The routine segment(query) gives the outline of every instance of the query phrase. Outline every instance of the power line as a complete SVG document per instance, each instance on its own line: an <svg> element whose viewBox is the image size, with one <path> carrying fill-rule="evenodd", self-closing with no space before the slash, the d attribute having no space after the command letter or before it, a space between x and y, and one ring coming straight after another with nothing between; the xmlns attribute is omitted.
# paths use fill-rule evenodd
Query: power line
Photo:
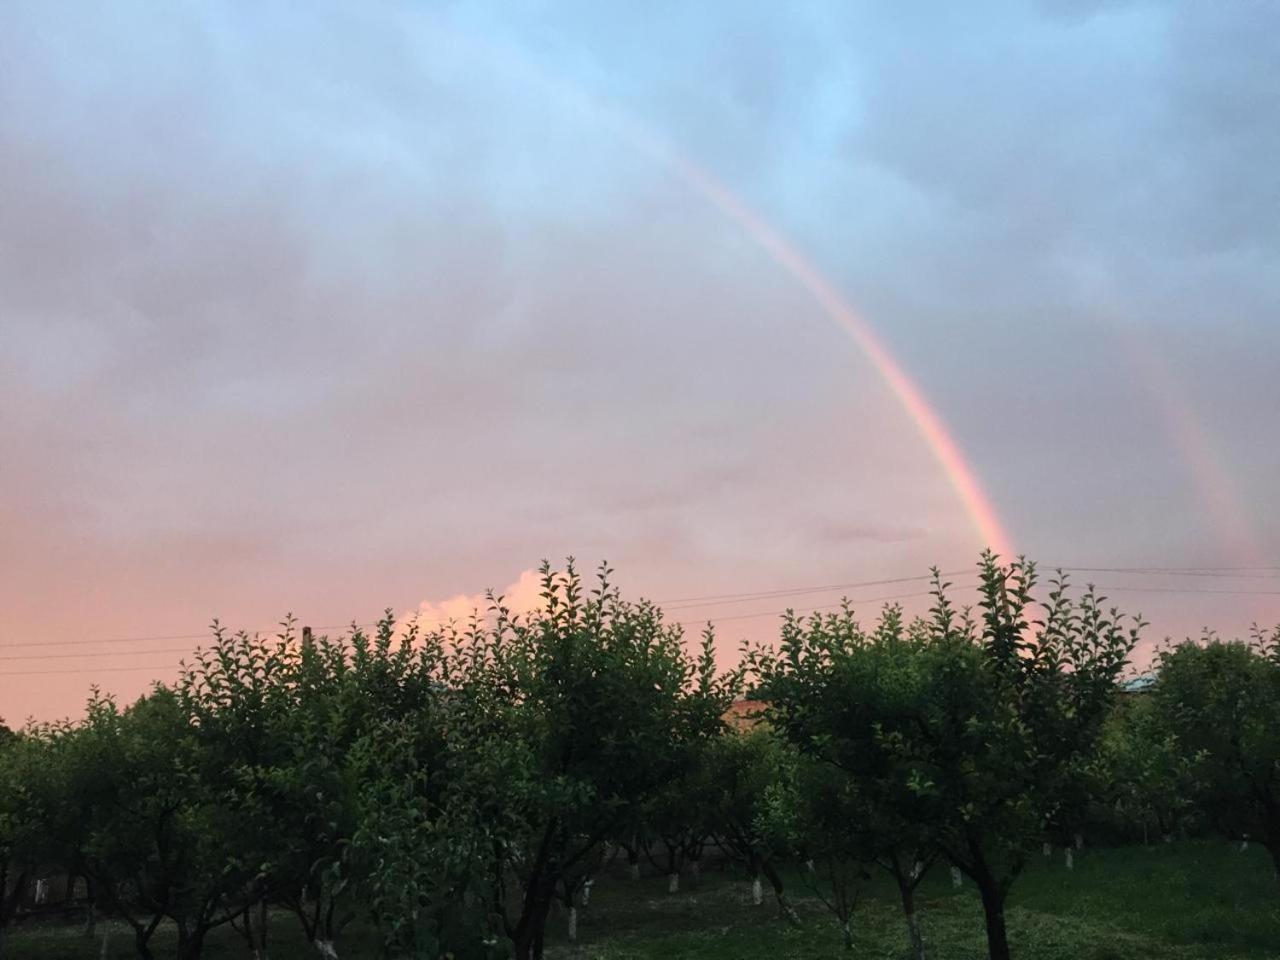
<svg viewBox="0 0 1280 960"><path fill-rule="evenodd" d="M741 602L750 600L818 592L927 581L933 578L932 574L915 576L814 586L804 586L753 592L711 595L655 601L656 605L661 606L665 609L681 609L688 606L717 605L721 603ZM977 571L972 570L943 571L942 578L973 574Z"/></svg>
<svg viewBox="0 0 1280 960"><path fill-rule="evenodd" d="M654 601L668 611L706 605L716 605L762 599L874 586L880 586L932 580L933 574L928 575L822 585L800 586L763 591L719 594ZM1040 564L1039 569L1061 570L1065 573L1091 573L1098 572L1199 577L1217 577L1249 579L1275 579L1280 577L1280 567L1234 568L1196 567L1192 568L1051 566ZM943 571L940 575L943 579L962 576L977 576L977 568ZM1233 570L1264 570L1272 573L1232 573Z"/></svg>
<svg viewBox="0 0 1280 960"><path fill-rule="evenodd" d="M1117 592L1145 592L1187 595L1200 594L1219 595L1280 596L1280 590L1260 590L1201 588L1181 588L1129 585L1095 585L1096 589Z"/></svg>
<svg viewBox="0 0 1280 960"><path fill-rule="evenodd" d="M160 671L178 669L182 664L168 664L136 665L95 667L87 669L65 669L29 670L0 673L0 677L9 677L64 674L64 675L77 674L82 675L89 672L116 672L150 670Z"/></svg>
<svg viewBox="0 0 1280 960"><path fill-rule="evenodd" d="M144 637L122 637L51 641L31 641L6 643L0 644L0 649L31 647L82 645L116 644L172 640L212 640L214 634L210 631L200 634L176 635L160 635ZM347 624L317 626L311 629L318 631L346 629L353 627L368 628L375 623L345 623ZM235 631L233 635L245 632L250 634L265 633L279 629L280 625L255 630ZM155 650L121 652L161 652Z"/></svg>
<svg viewBox="0 0 1280 960"><path fill-rule="evenodd" d="M725 622L773 616L777 617L789 612L800 614L841 608L844 603L833 603L802 608L790 608L721 617L710 617L700 620L672 621L676 625L686 626L695 625L703 625L709 622L713 624ZM913 598L932 596L932 591L919 591L908 593L862 599L859 603L874 603ZM855 604L851 600L850 607Z"/></svg>
<svg viewBox="0 0 1280 960"><path fill-rule="evenodd" d="M1280 568L1269 567L1247 568L1170 568L1148 567L1059 567L1065 572L1096 573L1127 573L1140 575L1240 579L1280 579ZM1268 571L1270 572L1231 572L1236 571Z"/></svg>
<svg viewBox="0 0 1280 960"><path fill-rule="evenodd" d="M657 603L665 609L677 610L788 597L845 589L926 581L933 579L929 575L784 588L774 590L680 598ZM1055 568L1067 572L1099 572L1162 576L1203 577L1238 577L1242 579L1274 579L1269 574L1237 571L1280 571L1280 567L1078 567L1062 566ZM54 641L32 641L0 644L0 649L38 648L135 643L168 640L210 640L211 633L203 633ZM1238 589L1128 585L1097 585L1097 589L1118 593L1143 592L1182 595L1280 596L1280 590ZM99 653L85 652L0 656L0 660L45 660L103 656L134 656L142 654L195 653L194 648L149 648L140 650L122 650ZM680 625L726 622L782 615L787 610L779 609L727 616L711 616L694 620L672 621ZM911 593L856 599L854 605L884 602L932 595L932 590ZM370 627L372 623L348 623L314 627L318 631ZM942 572L943 579L977 574L976 569ZM841 604L833 603L804 608L795 612L803 613L838 608ZM53 671L84 673L92 670L145 669L145 667L90 667L83 670ZM0 672L0 676L18 676L51 671ZM952 589L973 590L977 584L952 584ZM277 630L283 625L278 625L249 633Z"/></svg>
<svg viewBox="0 0 1280 960"><path fill-rule="evenodd" d="M157 649L119 651L115 650L99 652L84 652L40 654L0 655L0 661L23 660L74 659L89 657L156 655L175 653L194 653L194 649L186 648L163 648Z"/></svg>

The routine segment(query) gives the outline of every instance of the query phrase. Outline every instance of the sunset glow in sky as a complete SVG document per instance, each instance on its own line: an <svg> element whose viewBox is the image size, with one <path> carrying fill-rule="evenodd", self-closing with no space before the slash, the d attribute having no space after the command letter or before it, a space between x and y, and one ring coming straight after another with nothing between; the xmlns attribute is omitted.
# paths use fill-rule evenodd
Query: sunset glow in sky
<svg viewBox="0 0 1280 960"><path fill-rule="evenodd" d="M972 567L984 544L1065 566L1150 623L1147 640L1280 621L1280 56L1280 5L1044 1L987 6L829 3L613 4L592 3L3 4L0 25L0 718L11 724L78 713L91 683L130 699L175 670L215 616L232 628L268 629L289 612L318 628L418 610L431 619L463 615L491 586L530 603L540 559L609 560L625 593L664 601L692 633L715 618L725 655L775 632L779 610L831 605L846 591L869 621L887 596L923 612L925 584L878 582ZM974 576L951 576L962 602Z"/></svg>

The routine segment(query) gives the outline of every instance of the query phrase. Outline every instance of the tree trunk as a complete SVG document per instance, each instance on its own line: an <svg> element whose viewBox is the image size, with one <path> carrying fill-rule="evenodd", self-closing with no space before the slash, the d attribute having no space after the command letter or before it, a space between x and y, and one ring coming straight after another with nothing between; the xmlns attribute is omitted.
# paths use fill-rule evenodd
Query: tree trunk
<svg viewBox="0 0 1280 960"><path fill-rule="evenodd" d="M259 899L258 910L258 947L255 953L257 960L267 960L268 952L268 920L269 914L266 899Z"/></svg>
<svg viewBox="0 0 1280 960"><path fill-rule="evenodd" d="M908 928L911 953L914 960L926 960L926 954L922 930L918 916L914 911L906 916Z"/></svg>
<svg viewBox="0 0 1280 960"><path fill-rule="evenodd" d="M568 910L568 923L567 934L569 942L576 942L577 938L577 933L578 915L577 908L571 906Z"/></svg>
<svg viewBox="0 0 1280 960"><path fill-rule="evenodd" d="M337 960L338 956L334 942L326 939L317 939L312 942L317 951L324 960Z"/></svg>
<svg viewBox="0 0 1280 960"><path fill-rule="evenodd" d="M1276 881L1280 882L1280 841L1268 841L1267 848L1272 858Z"/></svg>
<svg viewBox="0 0 1280 960"><path fill-rule="evenodd" d="M679 892L679 882L680 878L678 872L671 872L668 876L668 894L675 894Z"/></svg>
<svg viewBox="0 0 1280 960"><path fill-rule="evenodd" d="M959 889L962 885L963 881L963 876L959 868L952 866L950 870L953 888Z"/></svg>
<svg viewBox="0 0 1280 960"><path fill-rule="evenodd" d="M527 894L522 918L513 937L514 954L515 960L541 960L543 954L546 924L554 895L555 883L551 881L536 881Z"/></svg>
<svg viewBox="0 0 1280 960"><path fill-rule="evenodd" d="M96 906L96 894L95 885L88 875L84 874L81 878L84 884L85 896L85 925L82 934L88 939L94 939L96 932L97 913ZM70 892L74 895L75 883L71 885Z"/></svg>
<svg viewBox="0 0 1280 960"><path fill-rule="evenodd" d="M914 901L914 885L906 878L897 876L901 901L908 929L911 955L916 960L925 960L926 956L921 928Z"/></svg>
<svg viewBox="0 0 1280 960"><path fill-rule="evenodd" d="M135 929L135 948L139 956L144 960L154 960L154 955L149 946L149 941L150 933L146 932L142 929Z"/></svg>
<svg viewBox="0 0 1280 960"><path fill-rule="evenodd" d="M989 960L1011 960L1009 950L1004 912L1004 896L993 879L985 876L979 883L985 919L988 946Z"/></svg>
<svg viewBox="0 0 1280 960"><path fill-rule="evenodd" d="M768 860L762 860L761 868L773 887L779 907L785 919L793 926L799 927L801 925L798 915L785 896L783 880Z"/></svg>
<svg viewBox="0 0 1280 960"><path fill-rule="evenodd" d="M246 907L244 913L245 935L250 947L253 960L267 960L267 911L265 899L260 899L256 904Z"/></svg>
<svg viewBox="0 0 1280 960"><path fill-rule="evenodd" d="M843 941L845 950L850 951L853 949L853 941L850 922L846 920L843 924Z"/></svg>
<svg viewBox="0 0 1280 960"><path fill-rule="evenodd" d="M199 960L203 949L204 938L207 931L203 926L199 925L190 932L183 923L178 926L178 935L177 956L178 960Z"/></svg>

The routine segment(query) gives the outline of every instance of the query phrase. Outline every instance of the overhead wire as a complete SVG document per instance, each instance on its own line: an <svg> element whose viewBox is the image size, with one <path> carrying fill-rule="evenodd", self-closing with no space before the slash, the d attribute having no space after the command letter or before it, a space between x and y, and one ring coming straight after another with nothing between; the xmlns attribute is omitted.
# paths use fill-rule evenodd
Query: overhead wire
<svg viewBox="0 0 1280 960"><path fill-rule="evenodd" d="M770 599L777 599L845 589L853 590L876 586L927 581L934 577L929 575L783 588L770 590L685 597L656 603L665 610L681 610ZM1052 568L1067 573L1120 573L1147 576L1164 576L1255 579L1273 579L1280 571L1280 567L1093 567L1064 565ZM1154 593L1174 595L1280 596L1280 590L1182 587L1130 584L1096 584L1096 590L1120 593ZM208 640L210 633L0 643L0 649L40 647L137 643L167 640ZM154 655L173 653L196 653L192 648L147 648L134 650L86 651L0 655L0 661L28 660L41 661L90 657ZM723 616L714 614L704 617L671 621L674 625L687 626L783 616L789 612L801 614L841 608L843 602L796 608L775 609ZM0 671L0 677L156 669L177 669L181 664L87 666L83 668ZM882 596L848 599L851 606L931 596L934 591L926 590ZM951 578L977 574L975 569L942 572L940 576L953 589L974 590L977 584L956 584ZM352 623L317 626L316 631L370 627L373 623ZM250 633L281 629L283 623L272 627Z"/></svg>

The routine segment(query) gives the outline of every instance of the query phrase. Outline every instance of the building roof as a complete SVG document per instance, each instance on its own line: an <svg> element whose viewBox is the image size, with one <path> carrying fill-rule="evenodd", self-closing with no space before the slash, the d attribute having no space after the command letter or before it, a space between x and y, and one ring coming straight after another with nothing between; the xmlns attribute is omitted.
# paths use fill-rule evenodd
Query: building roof
<svg viewBox="0 0 1280 960"><path fill-rule="evenodd" d="M730 727L736 731L743 732L753 729L762 719L762 715L769 705L767 701L742 699L734 701L729 706L722 716L723 721Z"/></svg>
<svg viewBox="0 0 1280 960"><path fill-rule="evenodd" d="M1155 673L1145 673L1124 681L1120 685L1121 691L1125 693L1137 693L1148 692L1154 687L1157 677Z"/></svg>

